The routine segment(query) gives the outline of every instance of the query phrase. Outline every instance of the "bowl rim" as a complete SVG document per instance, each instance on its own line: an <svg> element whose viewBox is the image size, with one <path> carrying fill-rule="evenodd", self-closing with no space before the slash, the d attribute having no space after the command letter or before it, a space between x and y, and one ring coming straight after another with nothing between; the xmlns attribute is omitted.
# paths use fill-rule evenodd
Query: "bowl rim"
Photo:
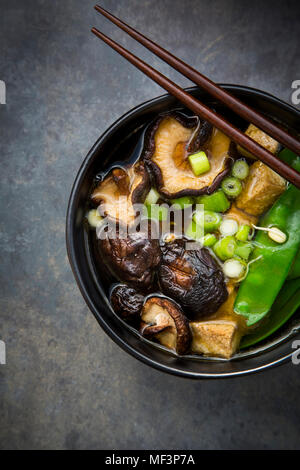
<svg viewBox="0 0 300 470"><path fill-rule="evenodd" d="M268 362L262 365L244 370L215 373L185 371L172 368L146 356L124 340L110 327L99 313L102 310L96 306L86 289L84 280L81 274L74 244L73 224L75 215L76 205L76 198L91 159L95 152L124 120L150 106L170 97L170 94L166 93L146 101L136 106L125 113L110 125L100 136L91 148L84 159L76 175L71 191L67 208L66 223L66 245L68 257L74 277L81 293L87 305L102 328L111 339L125 351L138 360L156 369L169 374L192 379L211 379L228 378L244 376L263 371L283 364L290 360L295 351L294 350L274 361ZM234 91L247 93L256 95L269 100L269 101L294 114L300 118L300 111L296 108L267 92L254 88L241 85L223 83L218 86ZM190 93L200 90L198 86L184 88Z"/></svg>

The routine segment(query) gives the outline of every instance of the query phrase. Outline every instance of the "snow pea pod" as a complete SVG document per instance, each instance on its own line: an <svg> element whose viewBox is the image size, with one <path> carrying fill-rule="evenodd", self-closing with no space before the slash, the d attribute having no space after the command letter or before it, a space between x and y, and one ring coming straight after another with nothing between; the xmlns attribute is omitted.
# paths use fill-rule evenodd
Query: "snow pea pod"
<svg viewBox="0 0 300 470"><path fill-rule="evenodd" d="M300 171L300 157L296 156L294 153L287 149L285 149L280 152L279 157L287 163L289 164ZM300 277L300 250L299 250L295 258L287 279L291 280Z"/></svg>
<svg viewBox="0 0 300 470"><path fill-rule="evenodd" d="M263 227L276 226L287 235L287 241L280 245L270 239L267 233L261 231L256 234L255 241L255 248L251 259L260 258L250 266L248 275L245 280L241 283L235 303L234 308L235 312L246 317L248 326L252 326L261 320L269 311L275 299L287 277L291 266L300 246L300 191L291 184L260 222Z"/></svg>
<svg viewBox="0 0 300 470"><path fill-rule="evenodd" d="M283 324L287 322L300 306L300 279L285 282L285 283L271 308L270 314L264 323L256 329L255 332L244 337L239 348L243 349L252 346L265 339L278 330Z"/></svg>
<svg viewBox="0 0 300 470"><path fill-rule="evenodd" d="M235 303L234 308L235 312L246 317L248 326L254 325L264 318L270 310L281 288L287 277L292 264L300 246L300 192L294 185L289 185L288 189L286 190L262 219L259 224L264 227L268 227L273 226L277 227L287 235L287 241L280 245L270 239L267 233L262 231L258 232L255 238L255 247L251 259L258 259L249 266L249 272L245 280L241 283ZM294 160L288 162L298 169L300 160L295 154Z"/></svg>
<svg viewBox="0 0 300 470"><path fill-rule="evenodd" d="M292 266L290 271L288 277L289 280L299 278L300 276L300 253L299 250Z"/></svg>

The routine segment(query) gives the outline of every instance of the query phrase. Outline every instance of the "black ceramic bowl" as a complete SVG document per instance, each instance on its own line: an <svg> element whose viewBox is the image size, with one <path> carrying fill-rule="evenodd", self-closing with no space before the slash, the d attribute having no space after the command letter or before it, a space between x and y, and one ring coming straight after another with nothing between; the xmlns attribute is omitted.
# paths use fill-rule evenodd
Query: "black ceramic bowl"
<svg viewBox="0 0 300 470"><path fill-rule="evenodd" d="M88 231L84 227L83 219L85 215L87 201L93 180L96 174L115 161L120 160L120 155L126 158L134 151L140 152L139 144L144 128L157 114L176 108L184 109L178 101L169 95L164 95L140 105L123 116L102 135L89 152L77 175L70 198L67 216L67 247L69 259L78 285L87 304L101 326L112 339L128 353L147 364L160 370L177 375L195 379L204 378L214 378L238 376L263 370L290 360L293 353L292 344L295 339L300 336L300 312L296 313L290 321L275 334L259 345L240 352L230 361L193 356L178 357L140 337L137 332L116 316L111 308L106 294L106 290L94 264ZM266 93L254 89L232 85L223 85L224 88L254 108L282 123L293 132L299 130L300 113L294 108ZM192 94L221 112L238 126L246 123L218 105L203 92L195 87L187 90Z"/></svg>

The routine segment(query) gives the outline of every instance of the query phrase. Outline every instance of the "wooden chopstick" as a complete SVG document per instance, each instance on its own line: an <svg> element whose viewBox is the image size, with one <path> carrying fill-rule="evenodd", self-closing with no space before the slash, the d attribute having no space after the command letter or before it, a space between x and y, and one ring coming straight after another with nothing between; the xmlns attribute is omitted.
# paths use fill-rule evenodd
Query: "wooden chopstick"
<svg viewBox="0 0 300 470"><path fill-rule="evenodd" d="M254 124L297 154L300 155L300 142L286 131L267 118L238 99L193 68L130 26L98 5L93 7L100 13L148 49L186 77L205 90L210 94L227 106L250 123Z"/></svg>
<svg viewBox="0 0 300 470"><path fill-rule="evenodd" d="M161 86L180 101L188 108L198 115L208 121L223 132L235 142L243 147L253 154L279 174L300 189L300 174L284 162L278 159L271 153L216 113L210 109L162 74L147 64L136 56L101 32L96 28L93 27L91 31L97 36L150 78Z"/></svg>

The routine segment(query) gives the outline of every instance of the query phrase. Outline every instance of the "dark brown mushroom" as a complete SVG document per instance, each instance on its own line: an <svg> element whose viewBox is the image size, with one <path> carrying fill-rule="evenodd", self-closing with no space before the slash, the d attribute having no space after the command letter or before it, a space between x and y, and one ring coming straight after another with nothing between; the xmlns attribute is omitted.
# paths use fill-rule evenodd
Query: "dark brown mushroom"
<svg viewBox="0 0 300 470"><path fill-rule="evenodd" d="M130 193L130 178L128 172L123 168L116 168L112 170L112 175L114 182L118 188L120 195L129 195Z"/></svg>
<svg viewBox="0 0 300 470"><path fill-rule="evenodd" d="M226 300L228 295L223 272L219 265L207 249L203 248L192 249L186 250L186 242L181 238L170 243L166 243L162 248L162 260L158 271L159 283L162 292L177 301L183 308L189 319L197 319L214 313Z"/></svg>
<svg viewBox="0 0 300 470"><path fill-rule="evenodd" d="M150 180L143 163L140 162L126 170L123 168L116 168L112 170L104 180L99 183L93 192L91 198L94 203L100 205L101 215L106 216L119 222L127 226L133 223L137 215L134 204L142 203L150 189Z"/></svg>
<svg viewBox="0 0 300 470"><path fill-rule="evenodd" d="M110 298L111 304L114 310L118 315L124 319L129 321L134 320L138 318L142 309L144 300L144 296L140 294L134 289L130 287L125 284L120 284L115 286L111 292Z"/></svg>
<svg viewBox="0 0 300 470"><path fill-rule="evenodd" d="M170 349L174 350L179 354L185 354L189 349L192 337L188 321L179 305L168 299L161 297L150 297L145 303L142 310L141 317L142 321L140 331L143 336L150 338L154 338L161 344Z"/></svg>
<svg viewBox="0 0 300 470"><path fill-rule="evenodd" d="M158 190L167 198L177 198L188 195L197 196L205 193L209 194L217 188L229 170L230 139L206 122L194 117L189 117L177 112L173 112L159 117L150 128L146 138L143 158L150 172L154 176ZM195 176L189 164L188 156L199 150L204 150L209 158L211 170L200 176Z"/></svg>
<svg viewBox="0 0 300 470"><path fill-rule="evenodd" d="M99 232L98 249L98 262L102 262L101 267L105 264L112 275L119 280L127 283L139 290L148 291L151 287L154 279L155 269L158 265L160 261L161 255L159 240L153 236L146 230L142 230L132 233L126 233L118 227L115 231L115 227L106 226Z"/></svg>

